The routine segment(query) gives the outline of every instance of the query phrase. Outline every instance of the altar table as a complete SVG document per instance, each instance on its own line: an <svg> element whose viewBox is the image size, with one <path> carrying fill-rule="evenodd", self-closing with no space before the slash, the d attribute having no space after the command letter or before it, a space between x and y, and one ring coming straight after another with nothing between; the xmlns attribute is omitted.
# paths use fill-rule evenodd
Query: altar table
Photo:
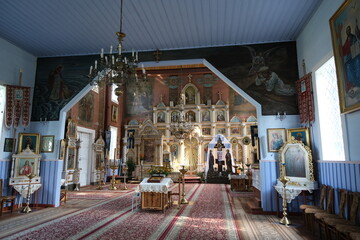
<svg viewBox="0 0 360 240"><path fill-rule="evenodd" d="M160 210L165 211L165 210L168 206L168 202L169 197L168 195L169 189L171 185L173 182L171 178L163 178L160 183L151 183L147 182L149 178L145 178L139 185L136 191L141 192L141 209L145 209Z"/></svg>
<svg viewBox="0 0 360 240"><path fill-rule="evenodd" d="M230 186L232 191L249 191L250 189L250 180L249 176L245 175L246 174L238 175L230 175L229 173Z"/></svg>

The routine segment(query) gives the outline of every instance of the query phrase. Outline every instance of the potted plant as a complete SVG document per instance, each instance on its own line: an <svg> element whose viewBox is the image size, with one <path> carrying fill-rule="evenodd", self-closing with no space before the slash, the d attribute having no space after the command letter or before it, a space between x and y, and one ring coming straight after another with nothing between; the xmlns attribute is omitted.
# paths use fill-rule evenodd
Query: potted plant
<svg viewBox="0 0 360 240"><path fill-rule="evenodd" d="M129 179L131 176L132 178L132 173L135 169L135 164L133 160L132 159L128 159L126 163L127 165L128 170L127 171Z"/></svg>
<svg viewBox="0 0 360 240"><path fill-rule="evenodd" d="M163 167L159 167L151 166L151 167L148 171L149 174L153 176L168 176L169 172L170 173L167 169Z"/></svg>

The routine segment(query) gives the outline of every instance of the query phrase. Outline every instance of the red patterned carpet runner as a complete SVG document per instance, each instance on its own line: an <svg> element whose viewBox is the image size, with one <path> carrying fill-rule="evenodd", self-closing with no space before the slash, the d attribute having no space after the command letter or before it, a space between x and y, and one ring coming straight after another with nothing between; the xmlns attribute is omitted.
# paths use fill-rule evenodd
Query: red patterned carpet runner
<svg viewBox="0 0 360 240"><path fill-rule="evenodd" d="M105 201L86 209L65 215L47 222L24 229L15 234L5 237L5 239L241 239L239 231L237 227L228 192L225 185L221 184L187 184L186 189L188 205L183 205L179 208L175 205L163 213L162 211L151 211L139 210L131 211L133 191ZM173 186L173 192L176 192L178 186Z"/></svg>

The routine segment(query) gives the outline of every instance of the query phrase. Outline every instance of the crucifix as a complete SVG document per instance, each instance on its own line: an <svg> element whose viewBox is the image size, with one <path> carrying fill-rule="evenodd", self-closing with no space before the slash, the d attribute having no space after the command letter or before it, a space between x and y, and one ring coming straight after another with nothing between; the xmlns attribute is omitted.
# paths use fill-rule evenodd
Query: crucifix
<svg viewBox="0 0 360 240"><path fill-rule="evenodd" d="M190 72L187 76L188 80L189 78L189 83L191 83L192 79L191 81L192 77L192 74Z"/></svg>
<svg viewBox="0 0 360 240"><path fill-rule="evenodd" d="M156 62L159 62L160 60L160 55L162 55L162 51L161 53L159 50L158 48L153 54L155 57Z"/></svg>
<svg viewBox="0 0 360 240"><path fill-rule="evenodd" d="M218 93L217 93L219 97L219 100L221 100L222 96L222 94L219 90Z"/></svg>
<svg viewBox="0 0 360 240"><path fill-rule="evenodd" d="M161 94L160 97L160 102L163 102L163 94Z"/></svg>

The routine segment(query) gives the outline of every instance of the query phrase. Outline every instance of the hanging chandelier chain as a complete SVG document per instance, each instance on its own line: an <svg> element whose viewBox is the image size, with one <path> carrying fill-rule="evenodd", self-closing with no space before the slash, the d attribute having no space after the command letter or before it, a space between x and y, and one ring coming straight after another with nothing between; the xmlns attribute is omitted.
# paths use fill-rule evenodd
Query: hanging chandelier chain
<svg viewBox="0 0 360 240"><path fill-rule="evenodd" d="M122 32L122 28L123 14L123 0L121 0L120 5L120 32Z"/></svg>
<svg viewBox="0 0 360 240"><path fill-rule="evenodd" d="M87 77L91 79L90 85L97 85L103 82L109 85L116 84L115 94L119 96L123 94L125 85L131 82L131 81L135 82L135 87L140 88L142 87L137 74L138 68L138 53L133 50L131 56L124 56L122 42L126 35L126 34L122 32L123 10L123 0L120 0L120 32L116 32L117 37L118 41L118 53L113 55L113 46L110 46L109 54L104 54L104 50L102 47L100 55L100 60L96 60L94 66L90 66L90 71ZM143 81L146 81L146 72L143 64L141 65L142 71L142 75Z"/></svg>

